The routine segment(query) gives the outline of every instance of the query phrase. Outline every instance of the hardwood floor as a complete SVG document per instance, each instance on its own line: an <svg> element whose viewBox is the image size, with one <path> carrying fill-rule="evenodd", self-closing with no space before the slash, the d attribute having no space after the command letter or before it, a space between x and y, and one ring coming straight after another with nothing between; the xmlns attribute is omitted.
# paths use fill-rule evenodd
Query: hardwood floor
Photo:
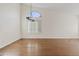
<svg viewBox="0 0 79 59"><path fill-rule="evenodd" d="M53 39L41 38L42 39L38 38L40 39L36 38L30 39L26 38L28 39L22 39L15 42L5 47L0 50L0 55L3 56L79 56L79 39L72 39L72 38L70 39L66 38L68 39L61 38L63 39L55 38L56 39L52 38Z"/></svg>

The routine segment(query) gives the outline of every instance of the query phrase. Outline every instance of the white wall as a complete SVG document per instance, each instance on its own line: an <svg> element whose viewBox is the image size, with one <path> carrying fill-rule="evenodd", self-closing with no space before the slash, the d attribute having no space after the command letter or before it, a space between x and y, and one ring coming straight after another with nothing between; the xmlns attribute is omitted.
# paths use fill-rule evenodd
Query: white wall
<svg viewBox="0 0 79 59"><path fill-rule="evenodd" d="M3 4L4 3L0 4L0 48L5 46L19 39L20 39L20 5L18 4L11 4L13 3L9 4L10 3L6 4L5 3Z"/></svg>
<svg viewBox="0 0 79 59"><path fill-rule="evenodd" d="M22 13L22 36L23 38L32 37L50 37L48 38L55 37L78 37L78 21L77 16L79 13L78 12L79 8L77 6L79 5L75 5L75 6L71 4L72 5L68 5L68 3L66 7L66 4L64 8L56 7L60 9L57 9L55 8L56 6L53 8L54 7L50 8L44 8L34 7L34 9L40 11L42 14L41 21L42 19L41 28L41 33L37 34L33 34L33 35L28 33L27 30L27 22L25 18L27 14L27 13L29 10L29 5L28 7L25 3L25 5L22 5L22 11L21 9ZM62 4L61 6L63 6ZM78 8L75 8L76 7Z"/></svg>

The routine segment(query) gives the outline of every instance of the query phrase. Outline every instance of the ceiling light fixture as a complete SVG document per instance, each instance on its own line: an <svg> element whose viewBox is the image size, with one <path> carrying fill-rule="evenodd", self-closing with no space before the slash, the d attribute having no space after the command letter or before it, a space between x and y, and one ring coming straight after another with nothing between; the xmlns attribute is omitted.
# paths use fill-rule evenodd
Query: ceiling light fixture
<svg viewBox="0 0 79 59"><path fill-rule="evenodd" d="M40 19L37 18L41 17L41 15L38 11L34 10L33 9L32 2L30 5L30 12L29 13L30 15L26 17L26 19L33 22Z"/></svg>

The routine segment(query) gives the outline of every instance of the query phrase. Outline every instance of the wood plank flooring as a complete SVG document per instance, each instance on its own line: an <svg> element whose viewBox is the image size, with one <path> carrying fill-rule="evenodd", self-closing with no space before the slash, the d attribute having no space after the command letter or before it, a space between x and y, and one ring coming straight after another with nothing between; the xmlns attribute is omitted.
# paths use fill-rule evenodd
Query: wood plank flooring
<svg viewBox="0 0 79 59"><path fill-rule="evenodd" d="M63 39L55 38L50 38L52 39L44 38L35 38L31 39L27 38L28 39L22 39L15 42L5 47L0 50L0 55L3 56L79 56L79 39L71 39L73 38L70 39L66 38L68 39L61 38Z"/></svg>

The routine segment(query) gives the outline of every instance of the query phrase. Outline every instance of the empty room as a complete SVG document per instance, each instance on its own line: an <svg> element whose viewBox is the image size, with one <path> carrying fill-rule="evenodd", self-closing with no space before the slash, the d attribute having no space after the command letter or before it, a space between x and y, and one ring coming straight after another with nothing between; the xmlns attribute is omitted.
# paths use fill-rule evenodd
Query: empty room
<svg viewBox="0 0 79 59"><path fill-rule="evenodd" d="M0 3L0 56L79 56L79 3Z"/></svg>

